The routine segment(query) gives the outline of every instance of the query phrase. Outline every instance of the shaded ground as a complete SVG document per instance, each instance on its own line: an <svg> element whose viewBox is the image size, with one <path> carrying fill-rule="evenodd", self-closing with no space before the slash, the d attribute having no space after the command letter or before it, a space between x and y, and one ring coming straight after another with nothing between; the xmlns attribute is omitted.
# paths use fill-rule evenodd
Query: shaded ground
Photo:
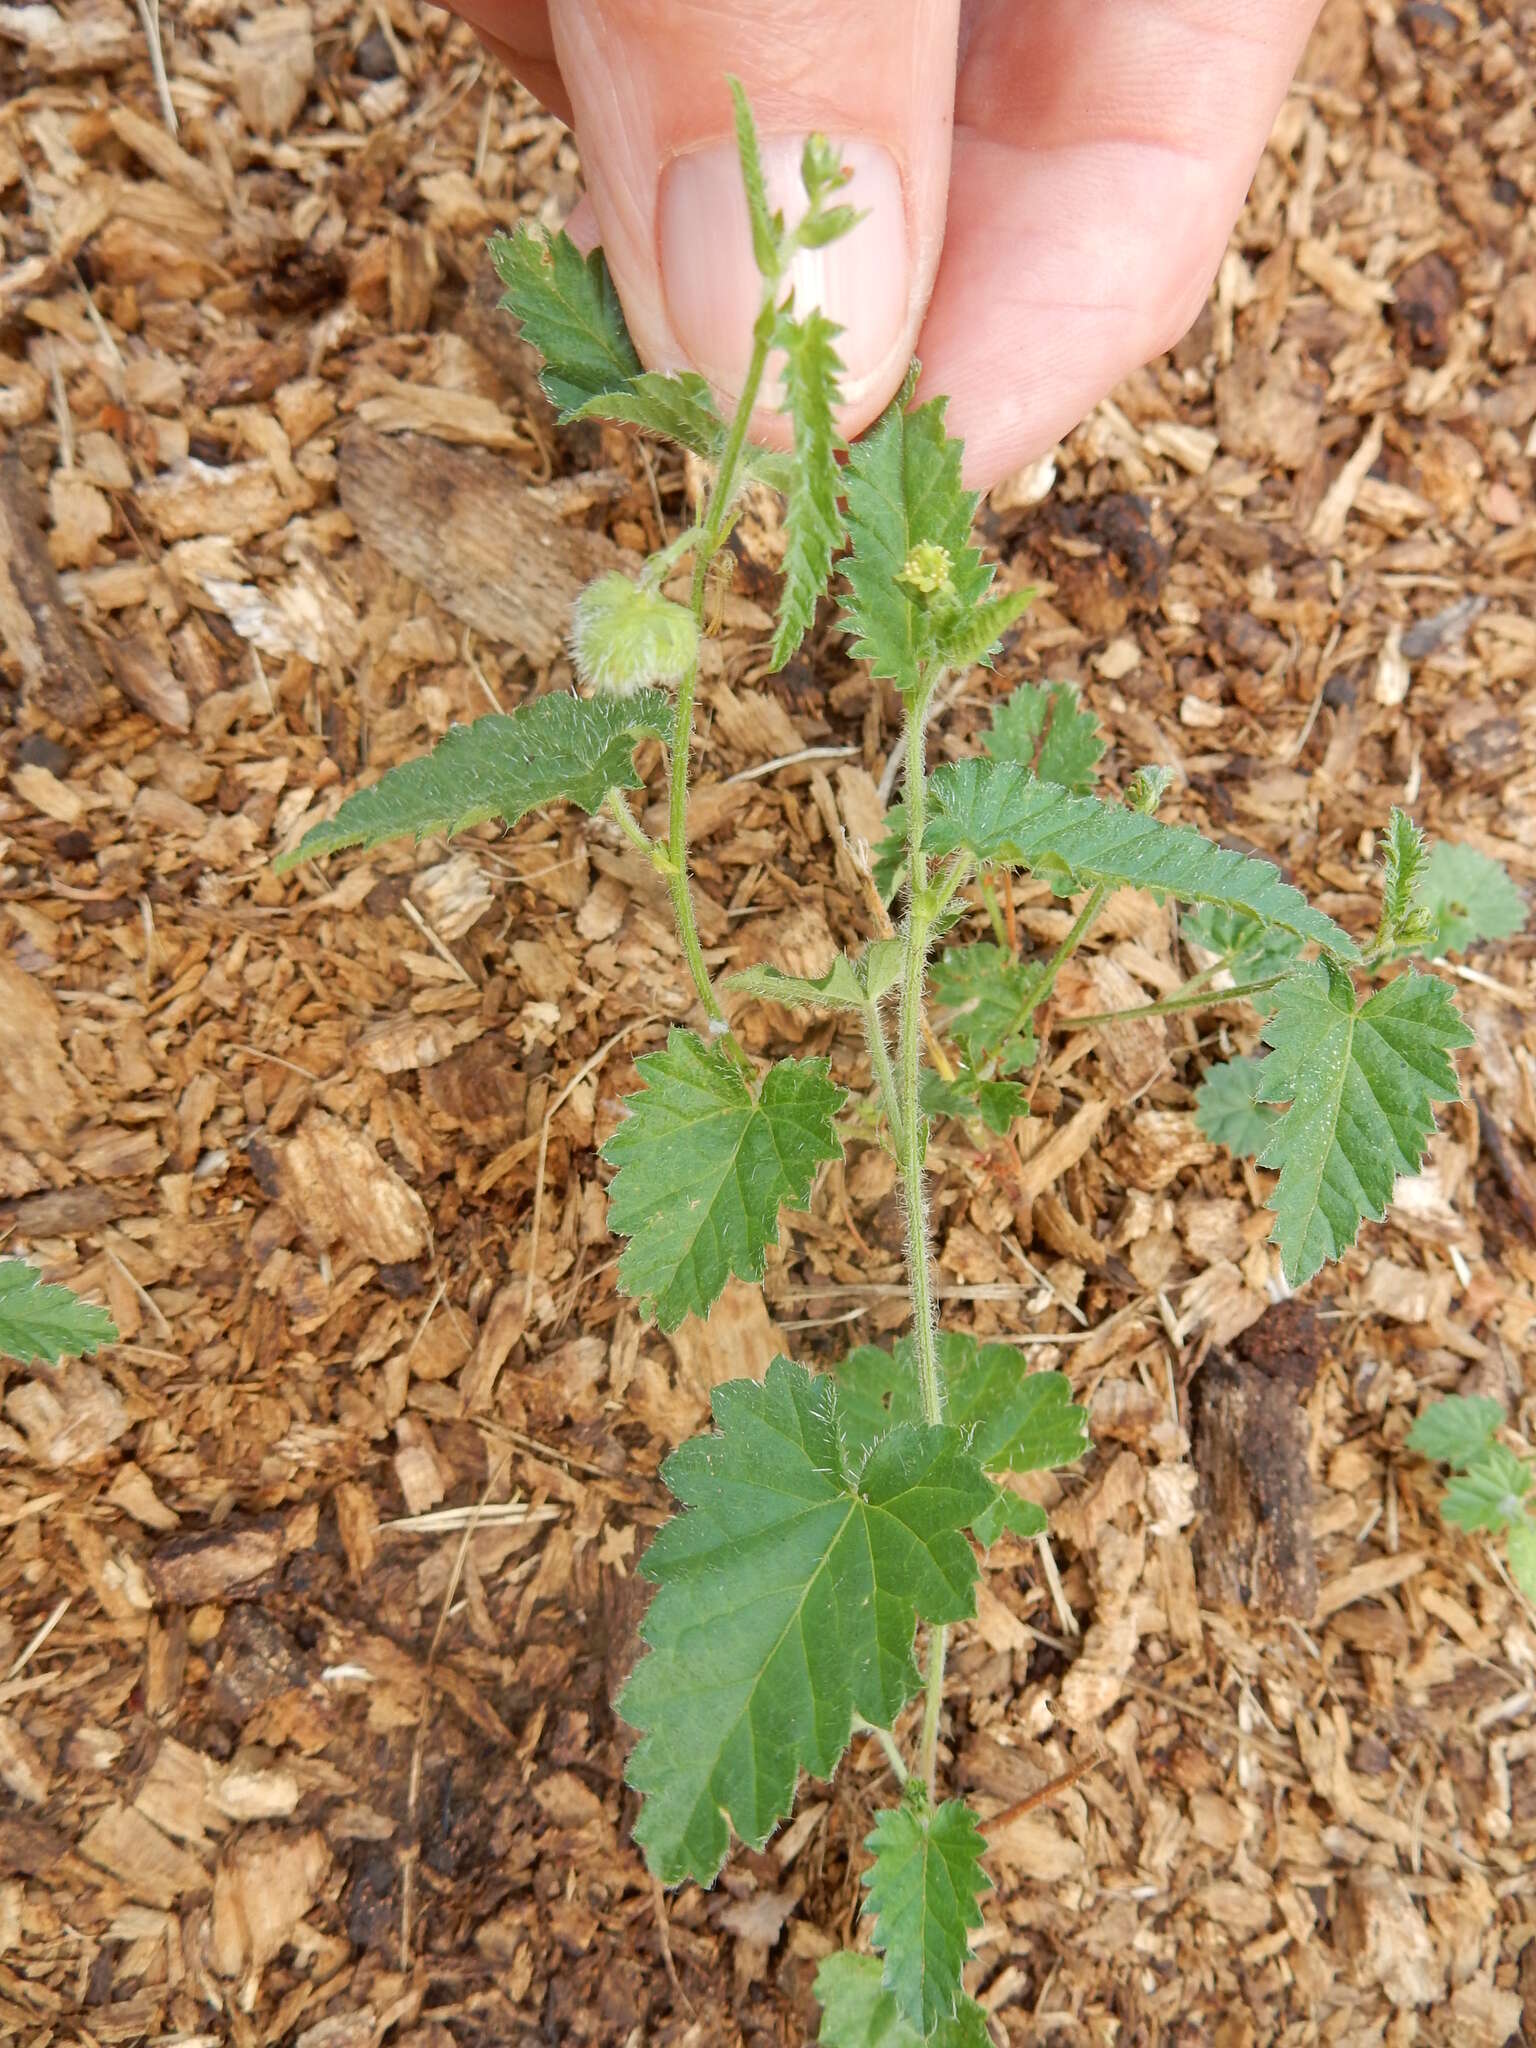
<svg viewBox="0 0 1536 2048"><path fill-rule="evenodd" d="M615 831L571 815L276 881L268 861L360 773L418 751L450 723L568 679L558 638L569 592L595 568L676 528L688 480L671 455L598 430L557 431L487 283L483 233L572 202L574 151L444 20L401 1L240 21L215 1L177 19L167 53L181 140L166 136L134 16L0 12L0 400L6 780L0 802L0 1231L111 1307L126 1340L92 1366L7 1375L0 1445L0 2026L25 2042L801 2042L817 1958L850 1937L881 1758L861 1753L764 1854L737 1856L715 1894L658 1895L631 1849L611 1695L633 1652L637 1557L665 1508L658 1463L705 1415L709 1384L787 1348L821 1359L901 1326L900 1235L885 1159L857 1147L786 1230L762 1307L745 1292L669 1344L618 1299L597 1154L643 1050L689 1003L663 900ZM1003 1829L974 1979L1000 2039L1124 2048L1536 2040L1536 1628L1483 1547L1444 1532L1403 1437L1426 1390L1494 1392L1529 1431L1536 1390L1536 948L1528 938L1461 969L1468 1092L1399 1213L1279 1320L1260 1175L1219 1158L1193 1128L1190 1091L1210 1058L1254 1035L1247 1012L1075 1034L1069 1018L1171 988L1186 971L1167 912L1132 898L1063 989L1027 1123L987 1154L945 1130L937 1211L946 1318L1030 1341L1091 1406L1097 1449L1054 1500L1056 1585L1035 1550L998 1551L953 1660L947 1768L992 1813L1094 1756L1099 1768ZM1371 919L1371 836L1391 805L1536 873L1536 521L1532 515L1536 12L1459 4L1331 8L1198 327L986 514L1005 578L1043 591L995 676L969 676L935 749L961 753L1019 677L1074 676L1111 737L1110 775L1172 763L1171 813L1267 853L1357 930ZM764 675L776 533L751 520L711 654L694 811L706 939L718 961L811 964L872 927L843 836L874 837L897 708L820 637L784 676ZM776 1015L747 1032L824 1051L856 1083L860 1048L834 1029ZM1019 925L1048 942L1065 913L1026 887Z"/></svg>

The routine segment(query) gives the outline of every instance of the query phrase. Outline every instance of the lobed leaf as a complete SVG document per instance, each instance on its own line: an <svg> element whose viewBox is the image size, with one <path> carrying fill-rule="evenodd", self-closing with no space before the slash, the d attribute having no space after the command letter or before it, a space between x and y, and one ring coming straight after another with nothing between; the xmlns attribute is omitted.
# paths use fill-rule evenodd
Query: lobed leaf
<svg viewBox="0 0 1536 2048"><path fill-rule="evenodd" d="M841 1155L833 1121L846 1092L829 1080L826 1060L782 1061L768 1071L755 1097L727 1048L673 1028L666 1049L635 1061L646 1088L629 1100L630 1113L609 1139L601 1156L619 1169L609 1191L609 1228L631 1239L619 1262L620 1284L666 1332L689 1314L705 1315L732 1276L758 1282L764 1275L767 1245L777 1243L780 1206L804 1207L819 1162Z"/></svg>
<svg viewBox="0 0 1536 2048"><path fill-rule="evenodd" d="M1238 1057L1212 1067L1195 1093L1195 1114L1199 1129L1211 1140L1222 1145L1236 1157L1258 1157L1270 1141L1279 1113L1258 1098L1263 1083L1261 1059Z"/></svg>
<svg viewBox="0 0 1536 2048"><path fill-rule="evenodd" d="M1536 1603L1536 1525L1528 1520L1523 1520L1508 1531L1507 1556L1511 1575L1529 1602Z"/></svg>
<svg viewBox="0 0 1536 2048"><path fill-rule="evenodd" d="M711 1397L716 1432L683 1444L662 1470L683 1510L658 1532L640 1568L659 1587L640 1630L648 1647L616 1704L642 1737L629 1759L628 1780L645 1798L634 1836L664 1882L712 1881L726 1855L730 1828L758 1848L790 1809L799 1770L827 1778L850 1740L853 1713L887 1728L920 1685L913 1649L917 1620L944 1624L972 1614L977 1567L963 1529L986 1507L991 1490L957 1427L904 1424L890 1430L859 1460L845 1441L838 1384L780 1358L762 1382L727 1381Z"/></svg>
<svg viewBox="0 0 1536 2048"><path fill-rule="evenodd" d="M885 1955L883 1978L903 2017L927 2038L940 2023L953 2019L962 1993L962 1973L969 1951L968 1931L982 1925L979 1897L992 1887L979 1862L987 1844L970 1809L961 1800L949 1800L929 1811L918 1811L911 1802L881 1813L865 1843L876 1859L862 1879L869 1892L865 1910L875 1918L871 1944Z"/></svg>
<svg viewBox="0 0 1536 2048"><path fill-rule="evenodd" d="M988 1509L971 1523L972 1533L983 1549L989 1549L1005 1531L1022 1541L1029 1541L1048 1532L1049 1522L1045 1509L998 1483Z"/></svg>
<svg viewBox="0 0 1536 2048"><path fill-rule="evenodd" d="M1036 1050L1032 1032L1020 1033L1020 1022L1037 979L1037 969L1018 960L1011 952L988 941L947 949L931 968L931 983L936 1002L950 1013L944 1029L962 1046L971 1061L1007 1051L1005 1066L1013 1070L1032 1061Z"/></svg>
<svg viewBox="0 0 1536 2048"><path fill-rule="evenodd" d="M537 698L510 714L495 714L450 729L430 753L389 769L376 783L346 799L332 818L318 825L274 861L276 872L347 847L371 847L396 837L451 836L496 818L510 825L539 805L565 798L591 814L601 808L610 789L635 789L644 786L633 768L633 751L641 735L659 737L670 731L672 712L664 694L643 690L633 696L581 699L559 692Z"/></svg>
<svg viewBox="0 0 1536 2048"><path fill-rule="evenodd" d="M813 1987L823 2010L818 2039L821 2048L993 2048L983 2008L969 1996L961 1999L957 2014L926 2037L903 2017L894 1995L883 1986L881 1961L874 1957L843 1950L823 1960Z"/></svg>
<svg viewBox="0 0 1536 2048"><path fill-rule="evenodd" d="M1260 980L1285 970L1300 956L1301 942L1295 933L1262 922L1242 912L1213 904L1193 906L1182 918L1182 937L1191 944L1226 961L1234 982ZM1257 1008L1264 1008L1266 997L1252 998Z"/></svg>
<svg viewBox="0 0 1536 2048"><path fill-rule="evenodd" d="M106 1309L82 1299L66 1286L43 1282L37 1269L20 1257L0 1259L0 1355L25 1365L40 1360L56 1365L62 1358L93 1353L101 1344L117 1342L118 1332Z"/></svg>
<svg viewBox="0 0 1536 2048"><path fill-rule="evenodd" d="M1275 1008L1262 1033L1273 1052L1261 1065L1260 1101L1287 1105L1257 1162L1281 1174L1271 1203L1286 1279L1296 1288L1352 1244L1364 1219L1381 1219L1399 1174L1418 1172L1434 1122L1433 1103L1460 1099L1449 1051L1473 1042L1444 982L1415 972L1404 973L1358 1006L1348 975L1330 962L1303 963L1275 992Z"/></svg>
<svg viewBox="0 0 1536 2048"><path fill-rule="evenodd" d="M842 566L848 589L839 625L854 638L853 655L869 662L874 677L892 680L904 693L915 690L930 663L944 660L945 631L954 634L986 595L993 574L969 539L978 495L961 487L961 444L944 434L945 399L909 408L906 387L876 423L852 448L842 476L851 549ZM942 612L901 578L915 550L925 545L941 548L947 558L949 596Z"/></svg>
<svg viewBox="0 0 1536 2048"><path fill-rule="evenodd" d="M1481 941L1510 938L1524 929L1528 913L1525 897L1500 862L1472 847L1441 842L1431 850L1421 880L1420 901L1433 922L1433 935L1421 949L1427 958L1441 958L1450 953L1461 953Z"/></svg>
<svg viewBox="0 0 1536 2048"><path fill-rule="evenodd" d="M993 710L991 731L985 743L985 752L994 760L1014 762L1034 773L1041 781L1056 784L1081 794L1092 789L1105 748L1095 714L1081 706L1076 687L1068 681L1050 685L1023 684Z"/></svg>
<svg viewBox="0 0 1536 2048"><path fill-rule="evenodd" d="M1327 916L1311 907L1272 865L1215 844L1190 827L1168 825L1147 814L1037 781L1016 763L973 758L940 767L929 780L935 815L924 842L936 855L965 850L982 863L1017 863L1049 878L1060 894L1090 884L1149 888L1192 902L1225 905L1319 943L1344 959L1358 958L1355 943Z"/></svg>
<svg viewBox="0 0 1536 2048"><path fill-rule="evenodd" d="M1449 1481L1441 1506L1442 1519L1469 1532L1484 1530L1497 1532L1524 1520L1524 1499L1532 1485L1531 1469L1503 1444L1493 1443L1475 1464Z"/></svg>
<svg viewBox="0 0 1536 2048"><path fill-rule="evenodd" d="M970 1447L986 1471L1049 1469L1075 1461L1089 1450L1085 1411L1072 1402L1070 1383L1062 1373L1031 1371L1022 1353L1006 1343L980 1343L968 1333L949 1331L938 1336L938 1361L945 1389L946 1420L965 1430ZM907 1336L891 1352L876 1346L858 1346L837 1369L847 1439L857 1452L868 1448L891 1426L918 1418L922 1413L913 1340Z"/></svg>
<svg viewBox="0 0 1536 2048"><path fill-rule="evenodd" d="M976 1116L998 1136L1006 1136L1015 1121L1031 1113L1026 1087L1014 1081L989 1079L964 1064L948 1079L926 1066L920 1076L920 1105L924 1114L932 1118L949 1117L967 1120Z"/></svg>
<svg viewBox="0 0 1536 2048"><path fill-rule="evenodd" d="M1444 1463L1462 1472L1486 1455L1505 1419L1502 1403L1487 1397L1450 1396L1434 1402L1417 1418L1405 1441L1406 1447L1430 1461Z"/></svg>
<svg viewBox="0 0 1536 2048"><path fill-rule="evenodd" d="M800 319L782 315L776 328L775 341L785 351L781 408L791 419L793 431L792 465L785 523L786 541L780 609L771 658L773 669L781 668L800 646L830 577L833 555L843 542L844 528L839 508L839 452L844 445L834 426L842 364L832 345L839 328L816 309Z"/></svg>

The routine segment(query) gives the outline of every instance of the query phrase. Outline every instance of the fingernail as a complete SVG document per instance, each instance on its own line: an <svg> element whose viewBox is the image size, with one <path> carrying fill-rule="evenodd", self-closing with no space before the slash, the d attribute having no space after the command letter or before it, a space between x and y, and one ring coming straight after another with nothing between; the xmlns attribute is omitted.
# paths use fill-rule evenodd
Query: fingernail
<svg viewBox="0 0 1536 2048"><path fill-rule="evenodd" d="M674 336L694 367L727 396L740 391L751 350L751 329L759 308L762 282L753 260L750 225L735 148L722 145L675 157L663 172L658 205L658 239L662 283ZM844 400L857 402L864 388L880 378L890 381L907 332L910 268L901 176L893 156L880 144L858 139L840 145L852 175L844 197L866 215L850 233L823 248L797 253L786 282L793 286L797 312L818 307L844 330L836 345L845 367ZM761 142L769 203L793 223L807 204L798 174L804 139L769 136Z"/></svg>

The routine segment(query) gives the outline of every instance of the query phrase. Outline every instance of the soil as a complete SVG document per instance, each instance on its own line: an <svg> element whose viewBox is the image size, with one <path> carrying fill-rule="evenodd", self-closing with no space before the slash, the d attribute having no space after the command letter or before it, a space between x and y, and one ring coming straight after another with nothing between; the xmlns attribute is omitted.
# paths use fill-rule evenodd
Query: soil
<svg viewBox="0 0 1536 2048"><path fill-rule="evenodd" d="M565 216L579 189L573 144L444 17L406 0L257 11L196 0L163 24L173 138L135 13L100 4L0 9L0 891L0 1235L112 1309L123 1342L59 1371L0 1366L0 2033L25 2043L798 2044L814 2034L817 1960L857 1936L862 1841L890 1783L872 1744L710 1892L661 1893L633 1850L614 1693L632 1658L667 1451L706 1422L709 1387L787 1350L820 1363L902 1328L901 1237L885 1156L858 1144L784 1229L766 1281L665 1341L618 1296L599 1155L642 1052L691 1007L663 896L616 830L570 812L275 878L270 860L354 784L466 719L569 682L560 632L575 587L676 531L696 476L623 432L557 428L487 272L487 230ZM1096 1437L1083 1467L1045 1483L1051 1547L999 1545L951 1659L943 1774L999 1823L972 1978L999 2043L1184 2048L1536 2041L1536 1624L1488 1545L1439 1524L1434 1476L1402 1444L1426 1397L1492 1393L1529 1436L1536 1411L1536 943L1528 936L1447 965L1478 1041L1425 1171L1294 1313L1266 1237L1268 1180L1202 1140L1190 1104L1204 1068L1257 1033L1241 1007L1097 1033L1071 1019L1167 992L1188 971L1169 909L1132 896L1063 979L1025 1120L1006 1143L939 1132L936 1213L943 1316L1069 1372ZM935 734L935 759L972 751L994 701L1022 679L1074 678L1107 731L1111 785L1151 760L1174 768L1168 813L1271 857L1354 930L1371 926L1374 835L1399 801L1428 827L1536 875L1536 98L1536 9L1339 0L1327 10L1199 322L983 512L1004 585L1041 593L996 668L967 675ZM766 672L778 525L765 504L746 522L709 646L692 820L710 959L814 970L876 927L851 845L878 837L898 707L844 662L829 614L787 672ZM861 1048L838 1026L756 1011L748 1043L823 1052L858 1086ZM1050 944L1070 911L1027 883L1012 906L1024 944Z"/></svg>

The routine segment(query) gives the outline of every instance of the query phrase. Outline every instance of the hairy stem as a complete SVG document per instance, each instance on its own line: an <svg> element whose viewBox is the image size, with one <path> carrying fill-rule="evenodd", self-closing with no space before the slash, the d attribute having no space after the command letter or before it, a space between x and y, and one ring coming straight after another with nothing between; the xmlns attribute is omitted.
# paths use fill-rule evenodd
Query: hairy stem
<svg viewBox="0 0 1536 2048"><path fill-rule="evenodd" d="M688 866L687 800L693 709L699 670L697 655L678 685L671 746L668 851L670 866L668 881L677 931L697 994L712 1024L721 1032L728 1029L705 962L692 903ZM748 427L765 369L769 350L769 321L760 319L754 332L754 345L748 372L704 516L695 552L689 604L702 641L709 568L728 531Z"/></svg>
<svg viewBox="0 0 1536 2048"><path fill-rule="evenodd" d="M629 842L649 860L660 851L631 811L627 797L621 789L613 788L608 791L607 801L609 809Z"/></svg>
<svg viewBox="0 0 1536 2048"><path fill-rule="evenodd" d="M1021 1031L1028 1025L1036 1010L1050 997L1061 968L1086 938L1109 892L1107 884L1099 884L1092 889L1068 933L1055 952L1032 981L1025 997L1009 1026L1007 1036Z"/></svg>
<svg viewBox="0 0 1536 2048"><path fill-rule="evenodd" d="M1263 979L1222 990L1186 988L1169 997L1142 1005L1080 1017L1075 1015L1062 1021L1077 1030L1100 1027L1114 1023L1171 1014L1201 1008L1213 1008L1248 999L1272 989L1288 977L1281 973Z"/></svg>
<svg viewBox="0 0 1536 2048"><path fill-rule="evenodd" d="M909 1276L914 1324L914 1340L925 1420L934 1425L942 1419L943 1403L937 1368L924 1171L925 1134L920 1102L926 963L933 911L929 898L928 860L922 845L926 821L925 714L930 690L909 700L906 734L906 774L904 796L908 844L908 906L905 924L898 1039L898 1090L903 1128L900 1161L907 1223Z"/></svg>
<svg viewBox="0 0 1536 2048"><path fill-rule="evenodd" d="M910 1775L891 1731L869 1722L855 1712L853 1716L853 1731L869 1734L877 1739L899 1784L905 1786Z"/></svg>
<svg viewBox="0 0 1536 2048"><path fill-rule="evenodd" d="M902 1127L899 1157L907 1221L907 1254L915 1349L925 1421L936 1425L943 1417L943 1395L937 1365L924 1168L925 1132L920 1106L921 1063L924 1035L923 999L929 938L937 909L930 887L928 859L922 847L926 820L925 720L937 678L931 678L907 702L905 801L907 835L908 895L900 1005L898 1053ZM929 1629L924 1713L919 1748L918 1773L933 1798L948 1630L937 1624Z"/></svg>

